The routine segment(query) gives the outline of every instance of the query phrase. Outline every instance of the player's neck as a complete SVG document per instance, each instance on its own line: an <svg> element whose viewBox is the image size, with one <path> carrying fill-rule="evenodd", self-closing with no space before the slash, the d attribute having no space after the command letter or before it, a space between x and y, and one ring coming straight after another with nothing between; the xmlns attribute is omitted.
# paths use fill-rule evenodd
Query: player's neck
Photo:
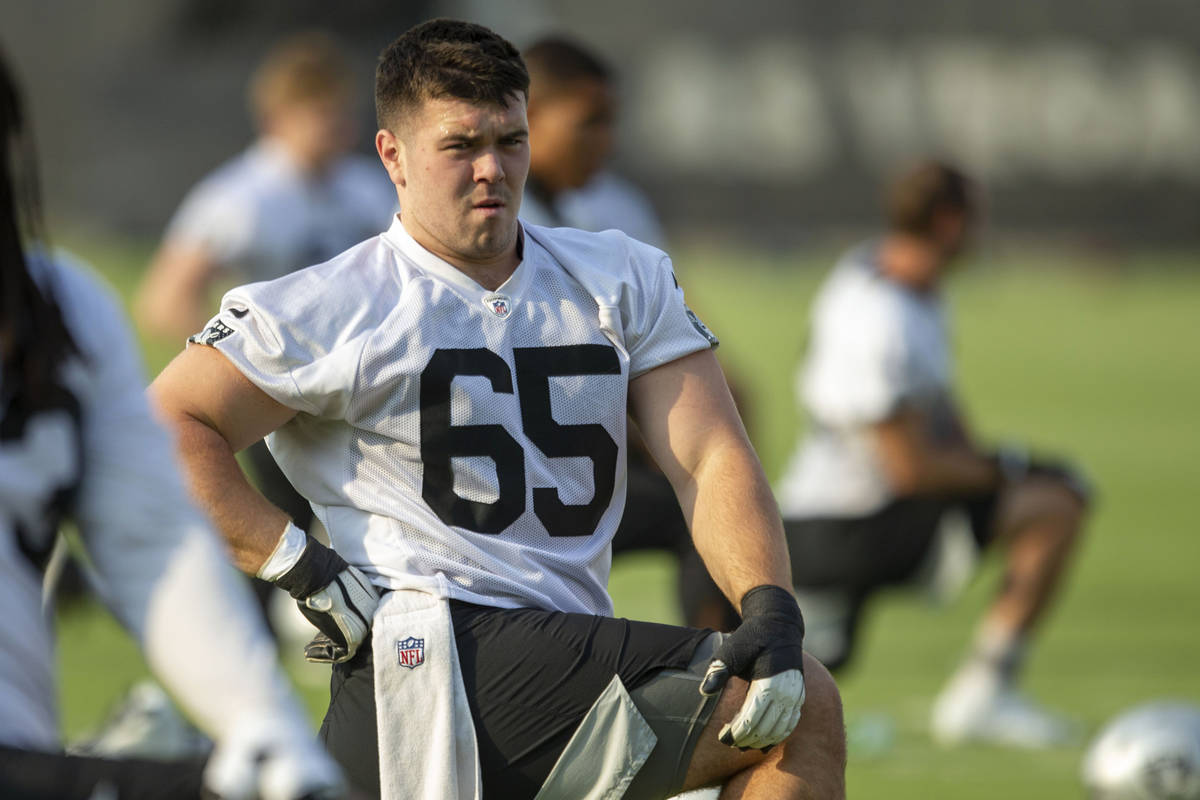
<svg viewBox="0 0 1200 800"><path fill-rule="evenodd" d="M931 243L916 237L904 234L893 233L884 237L880 244L878 252L878 263L881 271L887 278L915 291L926 292L936 289L940 276L942 259L936 247Z"/></svg>
<svg viewBox="0 0 1200 800"><path fill-rule="evenodd" d="M524 241L524 232L517 223L512 243L503 249L501 253L491 258L469 258L444 245L434 236L417 224L407 220L401 214L401 223L411 238L419 245L430 253L454 267L483 288L494 292L511 277L523 259Z"/></svg>

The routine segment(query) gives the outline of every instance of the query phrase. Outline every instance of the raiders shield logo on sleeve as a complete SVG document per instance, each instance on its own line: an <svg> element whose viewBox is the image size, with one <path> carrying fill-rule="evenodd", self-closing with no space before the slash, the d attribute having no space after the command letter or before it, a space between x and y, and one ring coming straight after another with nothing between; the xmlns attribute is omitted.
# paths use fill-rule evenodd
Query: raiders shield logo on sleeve
<svg viewBox="0 0 1200 800"><path fill-rule="evenodd" d="M715 335L698 317L691 309L685 306L686 313L688 318L699 333L703 335L708 341L711 347L718 347L719 341Z"/></svg>
<svg viewBox="0 0 1200 800"><path fill-rule="evenodd" d="M188 343L196 343L211 346L235 332L232 328L219 319L217 319L200 333L194 335L188 339Z"/></svg>

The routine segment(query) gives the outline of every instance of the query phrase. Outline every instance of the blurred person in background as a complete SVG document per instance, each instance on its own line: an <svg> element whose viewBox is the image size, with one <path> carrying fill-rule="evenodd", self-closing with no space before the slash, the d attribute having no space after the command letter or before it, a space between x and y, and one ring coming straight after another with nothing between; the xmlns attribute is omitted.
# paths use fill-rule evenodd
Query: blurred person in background
<svg viewBox="0 0 1200 800"><path fill-rule="evenodd" d="M612 150L616 125L617 101L612 70L598 56L573 40L549 36L534 43L521 53L530 74L529 124L531 153L521 217L530 222L551 227L573 227L588 231L617 230L659 248L666 246L661 228L650 203L638 189L605 169ZM687 524L669 481L648 454L631 425L628 490L625 513L612 545L614 555L656 548L673 553L679 560L677 596L687 626L731 630L739 624L737 614L710 576L693 545Z"/></svg>
<svg viewBox="0 0 1200 800"><path fill-rule="evenodd" d="M807 649L835 671L851 657L860 616L872 593L888 585L924 583L947 590L966 581L979 551L995 544L1007 553L1004 579L963 663L935 701L931 732L944 744L975 740L1038 748L1068 741L1073 731L1066 721L1019 693L1017 682L1030 638L1048 608L1079 539L1089 494L1079 474L1065 463L1032 460L1020 449L987 450L974 440L955 395L951 342L940 290L967 242L979 215L973 182L955 167L931 161L917 165L893 182L886 196L888 228L881 238L856 246L836 265L815 300L807 355L797 381L798 397L811 422L778 488L787 531L795 584L808 622Z"/></svg>
<svg viewBox="0 0 1200 800"><path fill-rule="evenodd" d="M278 667L271 642L208 523L189 502L167 436L150 417L138 355L128 326L111 295L83 269L45 248L31 145L18 89L0 57L0 557L0 785L0 797L32 799L137 798L254 798L289 800L338 796L339 770L320 747ZM217 743L213 756L172 763L63 755L57 716L53 609L43 607L43 575L56 539L59 520L75 520L106 604L140 644L150 665Z"/></svg>
<svg viewBox="0 0 1200 800"><path fill-rule="evenodd" d="M665 236L651 203L639 189L607 168L615 140L618 100L612 70L599 56L574 41L561 37L546 37L522 51L531 79L528 115L533 148L521 217L532 223L552 227L573 227L588 231L619 230L634 238L660 248L665 247Z"/></svg>
<svg viewBox="0 0 1200 800"><path fill-rule="evenodd" d="M294 35L278 43L265 57L250 81L248 95L260 137L244 152L211 173L190 191L171 221L135 299L135 312L145 332L182 341L207 323L215 303L214 291L242 282L270 280L330 258L384 228L397 207L394 191L375 159L350 152L359 137L354 115L358 96L352 71L338 43L324 34L311 32ZM310 527L312 509L285 479L263 442L248 449L246 456L263 491L303 527ZM256 581L256 590L264 604L270 594L268 585Z"/></svg>

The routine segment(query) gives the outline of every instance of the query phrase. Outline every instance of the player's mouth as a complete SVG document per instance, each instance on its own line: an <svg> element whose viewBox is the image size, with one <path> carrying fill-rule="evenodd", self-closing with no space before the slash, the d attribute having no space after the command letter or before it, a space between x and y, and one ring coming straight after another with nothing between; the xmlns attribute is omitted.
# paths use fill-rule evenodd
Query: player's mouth
<svg viewBox="0 0 1200 800"><path fill-rule="evenodd" d="M474 210L482 212L485 216L497 216L506 208L507 204L502 199L496 198L490 198L474 203L472 207Z"/></svg>

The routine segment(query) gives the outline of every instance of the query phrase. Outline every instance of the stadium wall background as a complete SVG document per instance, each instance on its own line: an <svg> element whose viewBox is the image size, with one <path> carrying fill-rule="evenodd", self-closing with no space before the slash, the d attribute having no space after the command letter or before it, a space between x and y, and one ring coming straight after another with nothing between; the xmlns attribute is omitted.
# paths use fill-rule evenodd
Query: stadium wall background
<svg viewBox="0 0 1200 800"><path fill-rule="evenodd" d="M285 32L324 25L350 43L367 91L376 53L410 23L438 14L484 21L521 45L543 32L568 32L598 48L620 71L623 107L619 167L652 194L672 230L732 233L783 246L874 223L878 179L906 159L928 152L954 158L985 178L995 231L1018 235L1074 235L1096 241L1145 245L1179 245L1200 242L1200 4L1185 0L967 0L846 0L742 0L737 3L697 3L687 0L450 0L383 4L368 0L260 0L251 4L228 0L12 0L0 14L0 40L30 87L51 213L136 233L157 234L189 185L251 138L243 91L245 76L268 43ZM363 91L364 148L374 121Z"/></svg>

